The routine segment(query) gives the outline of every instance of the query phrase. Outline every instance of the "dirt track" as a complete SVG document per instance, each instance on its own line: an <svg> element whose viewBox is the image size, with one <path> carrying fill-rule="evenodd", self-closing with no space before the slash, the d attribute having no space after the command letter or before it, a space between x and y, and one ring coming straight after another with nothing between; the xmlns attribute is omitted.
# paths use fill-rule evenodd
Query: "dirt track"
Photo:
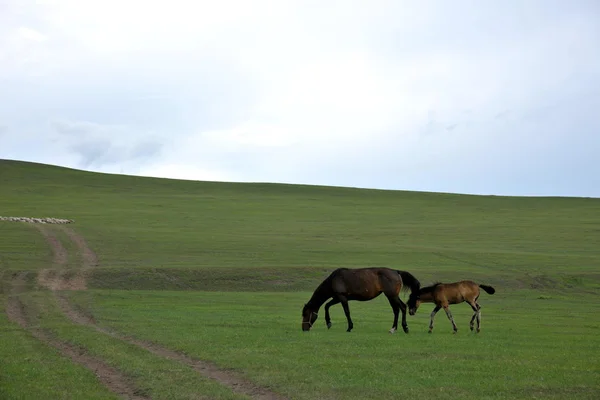
<svg viewBox="0 0 600 400"><path fill-rule="evenodd" d="M11 291L8 300L6 311L9 319L30 332L34 337L48 345L53 347L65 356L70 358L74 362L83 366L93 371L100 382L111 391L128 399L139 400L146 400L150 398L136 394L137 390L134 385L129 382L128 378L117 370L97 358L90 356L77 347L54 338L39 329L30 326L28 319L28 310L20 298L26 291L26 285L25 280L27 273L20 273L11 281Z"/></svg>
<svg viewBox="0 0 600 400"><path fill-rule="evenodd" d="M85 240L70 227L62 225L55 228L62 230L66 235L78 248L82 264L77 267L74 277L68 278L65 273L69 257L70 256L53 229L47 226L36 225L47 241L53 252L53 268L40 271L37 281L38 285L51 290L62 312L74 323L92 327L100 332L144 349L156 355L187 365L202 375L229 387L235 392L260 400L281 400L285 397L258 386L238 375L229 371L225 371L208 362L195 359L186 355L150 342L144 341L127 336L97 324L93 317L83 310L78 310L61 290L87 290L86 276L90 269L98 265L98 257L88 246ZM118 377L118 371L100 368L101 377L96 368L107 365L96 359L97 364L92 363L92 360L74 360L95 371L101 382L111 390L133 399L145 399L136 395L134 388L126 385L126 379ZM11 296L18 304L10 300L7 311L12 316L13 320L21 324L19 310L23 306L18 300L18 296ZM59 350L72 358L73 352L63 346ZM16 279L13 283L13 288L17 291L20 284ZM112 373L110 380L105 377ZM79 355L87 359L92 357Z"/></svg>
<svg viewBox="0 0 600 400"><path fill-rule="evenodd" d="M64 276L69 257L67 251L58 238L51 232L50 228L42 225L36 224L36 228L44 235L53 252L53 264L52 268L41 270L37 278L38 284L53 291L58 290L85 290L85 278L79 276L69 279Z"/></svg>

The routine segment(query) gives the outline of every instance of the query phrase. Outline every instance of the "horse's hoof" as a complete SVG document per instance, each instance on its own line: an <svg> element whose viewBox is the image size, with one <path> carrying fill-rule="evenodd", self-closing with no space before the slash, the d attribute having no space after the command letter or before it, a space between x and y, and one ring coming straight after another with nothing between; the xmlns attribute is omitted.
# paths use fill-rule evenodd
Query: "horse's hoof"
<svg viewBox="0 0 600 400"><path fill-rule="evenodd" d="M397 330L396 328L391 328L389 331L390 334L394 334Z"/></svg>
<svg viewBox="0 0 600 400"><path fill-rule="evenodd" d="M330 322L328 323L327 324L327 328L330 329L332 325L332 323Z"/></svg>
<svg viewBox="0 0 600 400"><path fill-rule="evenodd" d="M431 334L432 332L432 330L429 330L428 333Z"/></svg>
<svg viewBox="0 0 600 400"><path fill-rule="evenodd" d="M404 327L403 330L407 335L409 332L409 331L408 327Z"/></svg>
<svg viewBox="0 0 600 400"><path fill-rule="evenodd" d="M457 330L455 330L454 329L453 334L456 334L457 332Z"/></svg>

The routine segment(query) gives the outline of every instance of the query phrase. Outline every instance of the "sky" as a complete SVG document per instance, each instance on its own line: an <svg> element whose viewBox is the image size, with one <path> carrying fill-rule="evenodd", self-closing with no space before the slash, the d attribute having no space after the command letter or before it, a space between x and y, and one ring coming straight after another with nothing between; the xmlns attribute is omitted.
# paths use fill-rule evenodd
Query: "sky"
<svg viewBox="0 0 600 400"><path fill-rule="evenodd" d="M186 179L240 182L273 182L496 195L600 197L600 2L594 0L418 1L391 0L211 1L91 0L0 0L0 158L39 162L101 172Z"/></svg>

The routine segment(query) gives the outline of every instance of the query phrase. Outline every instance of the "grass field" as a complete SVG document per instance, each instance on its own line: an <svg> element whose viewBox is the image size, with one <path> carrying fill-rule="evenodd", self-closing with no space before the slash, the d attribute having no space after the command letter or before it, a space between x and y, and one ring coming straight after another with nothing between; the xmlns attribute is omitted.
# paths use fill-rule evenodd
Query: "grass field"
<svg viewBox="0 0 600 400"><path fill-rule="evenodd" d="M39 164L0 160L0 215L67 218L76 221L68 227L82 236L97 256L98 264L85 271L87 290L63 292L75 307L94 319L94 324L82 324L64 314L54 292L36 283L36 275L47 268L58 268L53 250L33 224L0 221L0 272L4 301L9 303L14 275L27 270L27 290L18 295L31 323L27 330L0 317L0 359L9 361L0 368L0 398L39 398L40 393L55 393L55 398L68 398L59 393L87 393L86 398L117 398L84 366L78 365L29 334L36 328L105 362L121 372L142 397L156 399L221 399L261 397L233 392L229 384L202 376L188 365L153 354L118 336L107 335L102 329L152 343L213 365L289 399L395 398L403 395L447 398L599 398L600 383L600 199L479 196L290 185L193 182L91 173ZM454 336L443 312L438 314L433 335L426 334L432 305L423 305L416 316L407 318L411 334L388 334L393 315L384 297L365 303L350 303L356 329L348 335L341 306L332 308L333 328L327 331L322 316L309 334L300 331L300 310L318 284L334 267L387 266L410 271L425 284L438 280L473 279L496 286L496 295L481 294L483 330L478 336L468 331L469 306L451 306L460 331ZM60 265L70 277L86 262L84 253L59 226L47 226L69 255Z"/></svg>
<svg viewBox="0 0 600 400"><path fill-rule="evenodd" d="M415 318L409 319L410 334L390 335L387 331L391 325L391 312L385 298L379 298L372 302L352 304L355 329L351 334L345 333L346 323L341 307L332 312L334 326L328 331L321 319L309 334L301 333L297 306L307 299L305 293L234 293L228 292L198 293L192 292L102 291L94 293L96 312L106 324L117 329L217 363L224 367L234 366L248 372L254 381L288 389L287 393L298 399L333 398L352 398L375 399L425 395L443 398L453 392L463 398L495 397L498 391L505 398L541 396L593 398L597 395L598 361L588 357L599 348L597 317L600 305L590 306L573 316L570 311L580 303L566 298L544 298L529 292L509 292L497 297L483 294L480 302L483 306L482 335L469 332L468 322L472 313L467 305L454 306L453 311L460 330L456 337L452 335L450 323L442 312L437 318L434 334L427 334L428 316L432 307L424 307ZM525 303L531 310L521 309Z"/></svg>

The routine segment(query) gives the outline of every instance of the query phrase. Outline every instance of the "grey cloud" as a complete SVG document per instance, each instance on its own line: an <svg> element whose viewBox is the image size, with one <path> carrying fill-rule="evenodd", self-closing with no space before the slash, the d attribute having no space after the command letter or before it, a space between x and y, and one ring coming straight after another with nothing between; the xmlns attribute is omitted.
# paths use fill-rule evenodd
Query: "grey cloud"
<svg viewBox="0 0 600 400"><path fill-rule="evenodd" d="M116 162L123 158L124 155L122 149L116 148L112 145L109 140L103 139L92 139L69 145L70 150L77 154L81 159L80 164L82 168L96 167L100 167L107 164L111 164Z"/></svg>
<svg viewBox="0 0 600 400"><path fill-rule="evenodd" d="M426 123L421 130L421 136L425 136L431 135L437 132L438 124L436 120L435 111L429 111L428 114Z"/></svg>
<svg viewBox="0 0 600 400"><path fill-rule="evenodd" d="M88 122L77 122L61 120L52 121L51 125L55 130L55 131L63 135L86 136L97 131L101 130L101 125L95 124Z"/></svg>
<svg viewBox="0 0 600 400"><path fill-rule="evenodd" d="M84 168L98 168L117 164L135 162L139 163L152 158L160 156L163 146L162 140L155 138L149 138L142 132L133 128L122 126L103 125L86 121L55 120L51 124L52 128L61 136L57 139L58 144L63 143L69 151L77 155L80 159L80 166Z"/></svg>
<svg viewBox="0 0 600 400"><path fill-rule="evenodd" d="M510 114L511 110L510 110L506 109L508 110L504 110L498 113L494 116L494 119L501 119L505 118Z"/></svg>
<svg viewBox="0 0 600 400"><path fill-rule="evenodd" d="M80 166L84 168L97 168L119 164L135 162L141 164L146 160L159 156L162 150L163 144L157 141L150 140L138 142L132 145L121 145L113 143L109 139L93 138L77 142L69 145L68 149L76 154L80 157Z"/></svg>
<svg viewBox="0 0 600 400"><path fill-rule="evenodd" d="M139 142L133 146L129 152L129 157L132 159L137 159L154 157L160 155L161 152L164 146L165 145L161 142L149 140L150 141L145 141Z"/></svg>
<svg viewBox="0 0 600 400"><path fill-rule="evenodd" d="M440 121L440 118L437 117L435 111L429 111L427 121L421 129L421 135L426 136L433 135L446 132L451 132L455 130L458 126L466 122L453 122L449 123L444 121ZM465 123L468 124L468 121Z"/></svg>

